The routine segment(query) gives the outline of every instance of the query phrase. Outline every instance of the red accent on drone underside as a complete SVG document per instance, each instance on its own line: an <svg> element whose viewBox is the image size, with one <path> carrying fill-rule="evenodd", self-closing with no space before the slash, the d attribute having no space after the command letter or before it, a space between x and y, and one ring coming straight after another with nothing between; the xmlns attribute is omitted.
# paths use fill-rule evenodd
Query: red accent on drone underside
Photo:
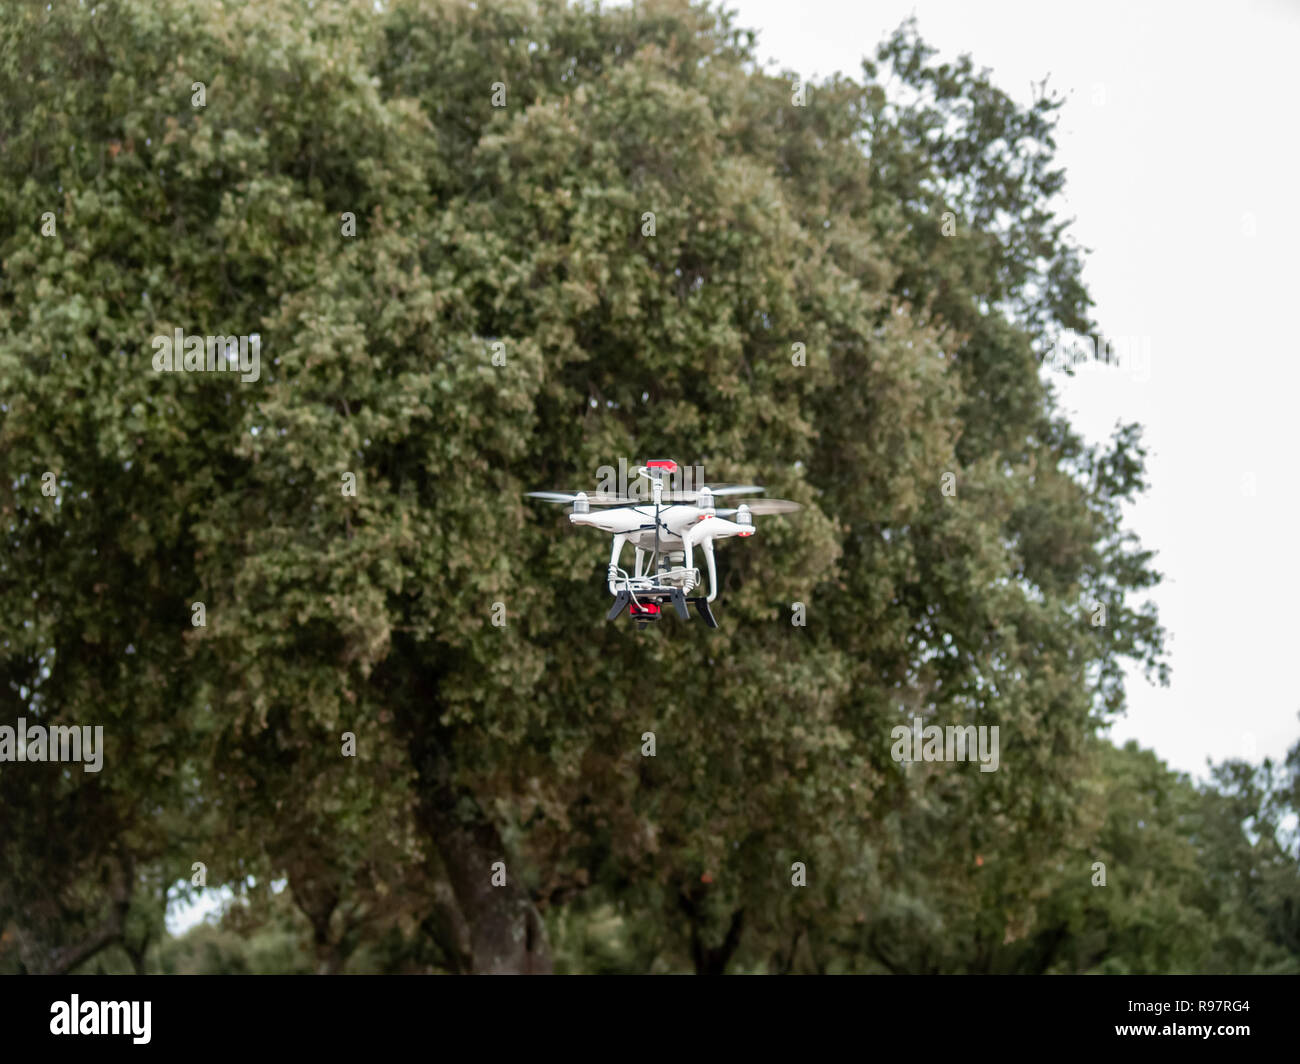
<svg viewBox="0 0 1300 1064"><path fill-rule="evenodd" d="M646 468L661 468L666 470L671 473L677 471L677 463L672 460L648 460L646 463Z"/></svg>

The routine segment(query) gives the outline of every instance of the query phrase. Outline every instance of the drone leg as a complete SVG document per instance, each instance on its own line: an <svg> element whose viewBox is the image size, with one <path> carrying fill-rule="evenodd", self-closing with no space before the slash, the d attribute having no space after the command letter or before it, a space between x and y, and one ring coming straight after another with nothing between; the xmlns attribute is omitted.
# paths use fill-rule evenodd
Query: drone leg
<svg viewBox="0 0 1300 1064"><path fill-rule="evenodd" d="M706 601L711 602L716 598L718 590L714 551L714 546L712 538L708 538L703 541L702 546L706 559L709 576L710 588Z"/></svg>
<svg viewBox="0 0 1300 1064"><path fill-rule="evenodd" d="M671 595L673 604L679 618L683 620L689 620L689 613L684 592L680 588L672 591Z"/></svg>
<svg viewBox="0 0 1300 1064"><path fill-rule="evenodd" d="M621 590L617 592L614 603L607 614L607 620L613 620L619 616L628 606L631 601L631 596L629 592L625 590Z"/></svg>
<svg viewBox="0 0 1300 1064"><path fill-rule="evenodd" d="M608 585L611 595L616 594L616 573L624 544L627 542L627 536L623 534L614 535L608 574Z"/></svg>
<svg viewBox="0 0 1300 1064"><path fill-rule="evenodd" d="M718 624L711 611L707 598L701 596L690 600L695 604L696 608L708 627L717 629Z"/></svg>

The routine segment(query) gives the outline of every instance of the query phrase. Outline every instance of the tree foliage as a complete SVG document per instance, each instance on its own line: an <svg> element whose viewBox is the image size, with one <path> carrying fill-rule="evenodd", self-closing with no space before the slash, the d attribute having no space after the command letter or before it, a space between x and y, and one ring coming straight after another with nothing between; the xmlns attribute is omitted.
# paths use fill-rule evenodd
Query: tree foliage
<svg viewBox="0 0 1300 1064"><path fill-rule="evenodd" d="M1159 579L1119 511L1145 485L1137 427L1089 449L1057 413L1034 352L1060 329L1092 328L1080 260L1052 206L1054 99L1021 109L969 63L943 64L904 26L854 80L837 76L793 102L794 75L763 72L731 15L668 0L607 10L559 2L252 3L110 1L19 6L0 34L0 385L0 666L6 718L105 725L103 775L31 763L0 766L0 799L15 827L0 840L0 922L12 967L62 971L118 948L172 970L1080 970L1278 964L1295 957L1294 850L1270 850L1267 889L1244 886L1260 853L1240 828L1260 796L1235 774L1236 805L1199 793L1140 754L1099 743L1097 726L1122 707L1125 658L1163 675L1161 627L1140 594ZM529 488L589 485L597 468L661 455L706 468L710 480L759 481L805 507L721 558L723 626L634 631L604 622L603 547L522 498ZM1184 951L1206 856L1184 817L1157 821L1176 864L1090 902L1088 858L1145 864L1151 851L1127 845L1141 788L1165 789L1231 844L1222 938L1197 960ZM936 723L999 727L1002 769L894 762L890 729L918 715ZM260 376L154 372L151 343L175 331L260 338ZM159 945L160 908L196 862L250 899L213 929Z"/></svg>

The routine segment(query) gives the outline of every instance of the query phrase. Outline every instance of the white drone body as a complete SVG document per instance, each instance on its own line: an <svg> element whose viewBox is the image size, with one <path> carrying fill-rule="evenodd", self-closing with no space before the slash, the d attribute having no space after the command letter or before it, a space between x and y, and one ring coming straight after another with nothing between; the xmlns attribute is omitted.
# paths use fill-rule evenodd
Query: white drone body
<svg viewBox="0 0 1300 1064"><path fill-rule="evenodd" d="M636 471L651 481L652 495L649 503L605 492L534 492L529 495L555 502L573 502L570 523L597 528L614 536L607 577L610 594L616 599L607 619L614 619L626 608L639 627L659 618L663 603L671 603L682 620L689 619L687 602L693 603L709 627L718 627L709 606L718 593L713 541L731 537L748 537L754 535L754 513L783 513L799 509L798 504L782 500L759 500L720 512L715 506L715 496L759 493L765 489L752 485L725 485L697 490L664 492L663 475L677 470L675 461L649 461ZM702 553L709 578L708 595L687 596L701 583L701 571L693 565L697 547ZM621 567L621 556L628 543L635 549L635 565L631 574Z"/></svg>

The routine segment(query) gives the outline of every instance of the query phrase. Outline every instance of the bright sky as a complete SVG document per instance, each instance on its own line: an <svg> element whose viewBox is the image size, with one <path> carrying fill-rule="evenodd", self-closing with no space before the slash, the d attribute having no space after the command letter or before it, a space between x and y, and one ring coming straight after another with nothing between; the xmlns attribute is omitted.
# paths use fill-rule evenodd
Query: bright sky
<svg viewBox="0 0 1300 1064"><path fill-rule="evenodd" d="M1201 776L1207 759L1281 757L1300 735L1296 603L1300 598L1300 538L1295 486L1288 480L1297 446L1295 407L1300 391L1300 349L1292 311L1300 304L1300 136L1295 79L1300 56L1300 1L1254 0L1195 5L1117 0L1078 2L934 0L726 0L742 25L759 31L758 55L813 81L837 71L860 79L860 60L909 15L916 15L921 36L947 60L966 52L1009 94L1025 103L1042 77L1068 100L1057 132L1058 160L1069 178L1060 213L1075 218L1074 238L1091 250L1085 274L1103 330L1150 348L1147 372L1103 368L1070 379L1056 373L1061 401L1086 439L1103 440L1118 419L1145 425L1150 489L1127 517L1167 578L1154 595L1171 641L1172 686L1161 690L1131 673L1128 714L1111 731L1117 741L1134 738L1177 768Z"/></svg>

